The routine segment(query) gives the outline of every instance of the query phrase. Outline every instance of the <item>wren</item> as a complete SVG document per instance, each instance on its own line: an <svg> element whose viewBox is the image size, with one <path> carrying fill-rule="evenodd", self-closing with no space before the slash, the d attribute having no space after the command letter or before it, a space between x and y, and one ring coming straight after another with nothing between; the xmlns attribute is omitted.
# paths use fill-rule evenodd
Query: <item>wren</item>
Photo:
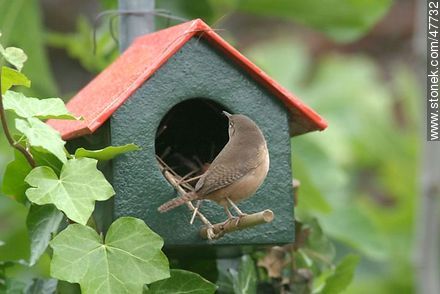
<svg viewBox="0 0 440 294"><path fill-rule="evenodd" d="M227 116L229 121L229 141L213 161L208 169L198 181L194 190L171 200L165 203L158 208L158 212L165 212L175 208L189 201L206 199L211 200L224 207L226 213L229 219L234 218L228 207L232 206L240 218L245 215L235 204L248 198L254 194L265 180L269 169L269 154L266 141L261 131L254 121L245 115L237 114L232 115L224 111L223 114Z"/></svg>

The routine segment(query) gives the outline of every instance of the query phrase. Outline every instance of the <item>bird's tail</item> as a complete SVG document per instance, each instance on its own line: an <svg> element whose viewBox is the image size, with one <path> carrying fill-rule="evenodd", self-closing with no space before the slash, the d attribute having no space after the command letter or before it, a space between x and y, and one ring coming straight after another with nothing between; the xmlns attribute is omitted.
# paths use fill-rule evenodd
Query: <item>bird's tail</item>
<svg viewBox="0 0 440 294"><path fill-rule="evenodd" d="M191 201L197 199L198 195L194 192L190 192L178 197L177 197L161 205L158 209L159 212L163 213L173 209L189 201Z"/></svg>

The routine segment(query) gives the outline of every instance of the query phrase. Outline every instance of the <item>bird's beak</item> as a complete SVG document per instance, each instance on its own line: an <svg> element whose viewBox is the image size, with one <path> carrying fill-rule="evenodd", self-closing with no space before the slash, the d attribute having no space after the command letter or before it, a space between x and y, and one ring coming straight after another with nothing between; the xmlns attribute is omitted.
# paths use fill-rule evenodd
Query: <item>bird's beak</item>
<svg viewBox="0 0 440 294"><path fill-rule="evenodd" d="M225 111L222 111L223 114L229 119L232 115L229 113Z"/></svg>

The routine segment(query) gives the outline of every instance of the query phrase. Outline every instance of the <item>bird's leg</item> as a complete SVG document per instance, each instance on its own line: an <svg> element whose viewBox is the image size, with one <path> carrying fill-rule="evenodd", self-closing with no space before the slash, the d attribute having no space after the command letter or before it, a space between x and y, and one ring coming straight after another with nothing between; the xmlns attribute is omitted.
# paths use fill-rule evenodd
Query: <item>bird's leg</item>
<svg viewBox="0 0 440 294"><path fill-rule="evenodd" d="M223 206L228 217L222 224L222 225L226 225L228 223L232 221L236 221L237 225L238 224L239 218L234 216L230 211L228 207L228 203L224 201Z"/></svg>
<svg viewBox="0 0 440 294"><path fill-rule="evenodd" d="M237 213L239 217L242 217L248 215L245 213L243 213L233 201L228 198L230 197L226 197L226 198L229 203L234 209Z"/></svg>
<svg viewBox="0 0 440 294"><path fill-rule="evenodd" d="M247 214L242 212L229 197L226 197L226 198L228 202L234 209L237 212L238 216L239 217L235 217L236 223L237 224L234 224L238 226L242 217L246 216Z"/></svg>
<svg viewBox="0 0 440 294"><path fill-rule="evenodd" d="M229 210L227 202L226 204L225 202L223 206L228 217L228 220L226 221L229 221L235 218Z"/></svg>

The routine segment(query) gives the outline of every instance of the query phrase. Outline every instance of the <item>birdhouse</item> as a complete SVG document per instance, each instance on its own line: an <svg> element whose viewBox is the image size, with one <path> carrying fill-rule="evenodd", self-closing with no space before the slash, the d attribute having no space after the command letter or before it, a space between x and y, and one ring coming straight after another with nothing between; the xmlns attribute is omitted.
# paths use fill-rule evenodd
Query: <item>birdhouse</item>
<svg viewBox="0 0 440 294"><path fill-rule="evenodd" d="M164 238L167 247L215 245L276 244L292 242L294 235L294 199L292 183L291 154L290 137L313 131L326 129L326 123L320 116L277 83L224 40L201 20L198 19L137 38L125 52L69 101L67 107L73 114L83 117L82 121L49 121L71 145L93 148L102 148L109 145L137 144L141 150L125 154L115 159L107 166L105 173L114 186L116 194L107 214L109 220L123 216L132 216L142 219L156 232ZM256 194L238 205L244 212L249 213L270 209L275 216L272 222L229 234L214 242L208 241L200 237L201 222L196 219L193 225L189 223L193 213L183 205L162 215L157 209L160 205L176 196L176 191L164 174L164 168L172 168L174 176L187 185L194 185L188 179L202 174L228 141L228 121L221 111L245 115L255 121L265 136L270 156L270 168L266 179ZM203 201L198 210L214 224L226 220L223 208L215 203Z"/></svg>

